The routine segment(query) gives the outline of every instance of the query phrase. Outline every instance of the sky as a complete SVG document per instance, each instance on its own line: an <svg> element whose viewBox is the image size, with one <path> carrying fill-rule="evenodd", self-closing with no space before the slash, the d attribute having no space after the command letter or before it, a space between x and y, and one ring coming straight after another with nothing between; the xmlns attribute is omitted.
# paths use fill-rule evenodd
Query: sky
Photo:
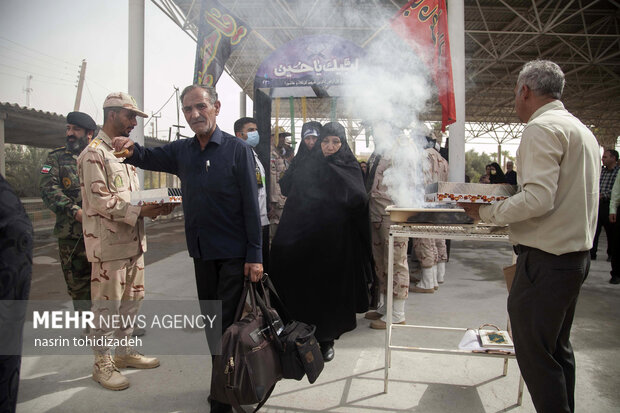
<svg viewBox="0 0 620 413"><path fill-rule="evenodd" d="M79 110L90 114L98 124L102 123L102 104L108 93L128 90L128 0L0 0L0 101L26 106L27 77L32 76L30 83L30 107L65 115L74 108L80 65L84 58L87 63L84 89ZM196 43L150 1L145 0L145 50L144 99L143 110L149 114L160 111L161 118L157 120L158 137L167 139L170 125L177 124L177 108L174 97L168 101L174 92L174 87L182 88L192 83ZM219 128L232 133L233 122L241 116L239 112L240 88L225 72L216 85L222 106L218 121ZM473 149L479 152L494 153L498 145L489 139L488 143L466 144L466 150ZM517 142L503 145L503 149L515 154ZM193 135L180 114L180 124L186 126L180 133L186 135ZM145 124L145 135L151 135L153 118ZM252 102L248 97L246 113L252 117Z"/></svg>

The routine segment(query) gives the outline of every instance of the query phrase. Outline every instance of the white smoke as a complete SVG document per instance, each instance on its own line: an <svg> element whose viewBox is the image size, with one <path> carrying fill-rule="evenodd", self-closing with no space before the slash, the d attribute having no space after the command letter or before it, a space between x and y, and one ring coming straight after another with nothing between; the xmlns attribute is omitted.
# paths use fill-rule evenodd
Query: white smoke
<svg viewBox="0 0 620 413"><path fill-rule="evenodd" d="M376 152L391 161L392 166L384 173L384 182L388 188L388 192L395 204L402 207L422 207L424 200L424 169L428 168L424 147L426 143L425 135L430 133L419 119L419 114L425 111L429 100L433 93L433 87L426 67L408 45L388 27L368 46L366 58L360 63L358 71L349 78L344 90L347 110L352 116L360 118L372 125L372 130Z"/></svg>

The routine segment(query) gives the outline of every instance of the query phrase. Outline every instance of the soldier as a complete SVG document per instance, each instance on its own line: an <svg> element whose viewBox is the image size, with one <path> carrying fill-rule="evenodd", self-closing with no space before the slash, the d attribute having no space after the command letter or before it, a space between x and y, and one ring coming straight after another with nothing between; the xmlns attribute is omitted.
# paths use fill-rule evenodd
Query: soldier
<svg viewBox="0 0 620 413"><path fill-rule="evenodd" d="M67 286L68 292L72 299L75 311L88 311L91 307L91 291L90 287L91 277L91 267L86 256L85 246L82 235L82 201L76 163L77 157L93 137L96 127L96 123L88 114L80 112L72 112L67 115L66 136L66 145L50 152L41 170L40 188L43 201L46 206L56 214L56 223L54 229L54 234L58 239L59 252L61 264Z"/></svg>
<svg viewBox="0 0 620 413"><path fill-rule="evenodd" d="M135 206L129 203L131 192L139 189L139 182L135 166L121 163L115 155L111 143L111 137L128 136L137 123L136 116L147 117L145 113L139 110L133 97L123 92L109 94L104 103L104 124L98 135L87 147L78 158L78 171L84 208L83 223L84 237L88 260L92 263L91 292L93 304L92 310L95 314L93 338L115 338L127 343L134 326L127 322L136 316L145 292L143 255L146 250L146 242L143 217L154 217L172 212L172 208L158 205ZM152 357L146 357L129 346L117 346L112 360L109 347L105 345L93 346L95 361L92 378L106 388L112 390L123 390L130 386L128 380L116 367L130 367L144 369L159 367L159 359ZM123 321L119 328L101 323L101 317L120 315Z"/></svg>
<svg viewBox="0 0 620 413"><path fill-rule="evenodd" d="M445 263L447 260L447 253L445 240L424 239L416 238L414 241L414 250L422 268L422 280L410 291L416 293L432 293L439 288L439 281L443 283L445 272ZM427 135L427 145L425 149L427 156L428 167L424 171L424 180L426 185L439 181L446 181L448 176L448 171L447 164L438 151L435 146L437 142L431 137Z"/></svg>
<svg viewBox="0 0 620 413"><path fill-rule="evenodd" d="M285 138L291 134L286 132L283 127L278 127L275 135L271 134L271 150L270 173L269 198L270 202L268 210L268 214L270 222L270 242L275 234L283 211L286 198L281 192L279 182L282 177L289 166L289 162L286 157L288 153Z"/></svg>
<svg viewBox="0 0 620 413"><path fill-rule="evenodd" d="M377 329L386 329L386 324L385 320L387 299L386 295L387 289L389 230L393 223L385 209L387 206L395 204L388 192L388 188L384 181L384 172L392 166L391 161L388 157L373 153L370 161L372 175L367 178L373 182L368 182L369 188L369 207L371 223L372 243L372 249L375 265L375 270L380 284L379 289L381 297L379 306L376 311L366 312L365 318L371 320L370 328ZM406 324L405 317L405 306L409 290L409 270L407 258L407 252L408 238L395 238L393 255L394 259L393 266L393 292L392 323L397 324Z"/></svg>

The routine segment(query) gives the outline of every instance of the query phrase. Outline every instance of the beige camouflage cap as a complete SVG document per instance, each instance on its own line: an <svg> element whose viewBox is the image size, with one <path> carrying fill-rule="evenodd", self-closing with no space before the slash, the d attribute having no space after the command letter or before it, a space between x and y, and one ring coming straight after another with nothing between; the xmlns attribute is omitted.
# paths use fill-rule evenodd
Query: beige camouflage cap
<svg viewBox="0 0 620 413"><path fill-rule="evenodd" d="M147 114L138 109L137 104L134 98L130 95L126 93L122 92L115 92L108 95L105 100L103 105L103 109L112 107L123 108L134 112L141 117L146 118L149 116Z"/></svg>

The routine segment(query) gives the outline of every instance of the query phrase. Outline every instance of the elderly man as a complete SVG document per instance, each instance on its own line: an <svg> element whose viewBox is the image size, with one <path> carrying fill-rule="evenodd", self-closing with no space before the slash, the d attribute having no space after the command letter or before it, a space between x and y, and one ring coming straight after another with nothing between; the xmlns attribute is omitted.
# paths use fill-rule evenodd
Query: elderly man
<svg viewBox="0 0 620 413"><path fill-rule="evenodd" d="M509 224L512 242L518 255L516 273L508 299L508 310L512 326L517 360L537 411L542 412L574 412L575 360L569 338L580 288L588 274L590 263L589 251L594 237L598 204L599 154L598 143L589 129L565 109L560 100L564 85L564 75L558 65L550 61L538 60L526 63L519 74L515 91L515 106L518 117L526 123L517 155L517 163L522 191L508 199L489 206L474 204L460 204L472 218L495 224Z"/></svg>
<svg viewBox="0 0 620 413"><path fill-rule="evenodd" d="M95 122L88 114L76 111L67 114L66 137L66 145L50 152L41 170L40 187L41 196L45 205L56 214L56 223L54 229L54 234L58 239L58 243L61 266L67 287L68 292L72 299L75 311L89 311L91 307L91 266L87 258L82 232L82 197L80 191L80 182L78 178L77 157L93 138L97 127Z"/></svg>
<svg viewBox="0 0 620 413"><path fill-rule="evenodd" d="M255 171L256 167L251 147L241 140L220 130L216 123L221 104L214 88L200 85L189 85L181 93L182 109L186 120L196 135L191 139L183 139L158 148L147 149L127 138L119 137L113 141L117 151L128 150L128 157L125 162L146 169L174 173L181 178L187 247L194 262L197 291L203 313L207 312L205 305L207 300L222 300L222 330L234 323L235 311L241 295L245 275L256 283L263 275L261 239L261 224ZM210 399L212 412L227 412L232 409L229 405ZM212 355L218 349L211 347Z"/></svg>
<svg viewBox="0 0 620 413"><path fill-rule="evenodd" d="M507 172L505 173L506 181L509 184L513 185L517 185L517 173L514 169L514 165L513 161L507 161L506 164L506 170Z"/></svg>
<svg viewBox="0 0 620 413"><path fill-rule="evenodd" d="M117 136L128 136L136 125L136 116L147 117L145 113L139 110L133 97L123 92L109 94L103 104L104 124L96 138L86 147L77 160L83 205L83 232L88 260L92 263L91 284L92 311L95 315L93 337L99 341L104 338L103 344L94 344L95 361L92 378L108 390L123 390L130 386L129 380L117 369L127 367L146 369L159 367L158 358L144 356L131 347L129 338L133 331L133 323L125 321L135 319L145 293L144 270L144 254L146 247L143 217L154 217L172 212L170 208L157 205L134 206L130 204L131 191L140 190L136 168L119 162L112 147L111 138ZM114 359L112 360L107 340L113 336L122 344L116 347ZM124 320L119 327L112 322L112 317L119 317Z"/></svg>

